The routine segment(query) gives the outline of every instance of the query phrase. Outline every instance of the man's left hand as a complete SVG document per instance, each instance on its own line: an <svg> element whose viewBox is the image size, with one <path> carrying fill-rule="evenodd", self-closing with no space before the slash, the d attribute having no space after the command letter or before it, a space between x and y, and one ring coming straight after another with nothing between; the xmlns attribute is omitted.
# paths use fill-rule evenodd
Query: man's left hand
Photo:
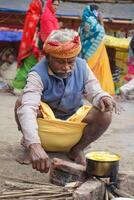
<svg viewBox="0 0 134 200"><path fill-rule="evenodd" d="M122 107L118 105L117 104L114 100L113 98L106 96L101 98L98 106L101 111L102 112L106 112L110 111L111 112L115 111L116 114L120 114L120 113L122 109Z"/></svg>

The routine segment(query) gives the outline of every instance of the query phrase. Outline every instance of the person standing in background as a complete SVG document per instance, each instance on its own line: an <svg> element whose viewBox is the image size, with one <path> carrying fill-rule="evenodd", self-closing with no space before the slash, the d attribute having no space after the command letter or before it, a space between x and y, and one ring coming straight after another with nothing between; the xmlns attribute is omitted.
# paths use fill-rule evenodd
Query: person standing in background
<svg viewBox="0 0 134 200"><path fill-rule="evenodd" d="M12 87L15 88L13 93L18 93L18 90L15 92L15 89L18 89L21 91L25 87L26 81L27 76L32 67L39 61L42 55L42 42L44 42L50 33L54 30L60 29L59 28L59 26L58 21L55 15L55 14L60 2L59 0L48 0L46 3L44 11L43 12L44 2L43 0L33 0L30 5L27 13L25 22L23 35L19 51L18 60L18 68L15 79L14 79L12 83Z"/></svg>
<svg viewBox="0 0 134 200"><path fill-rule="evenodd" d="M131 40L129 45L128 60L128 72L126 76L125 75L125 80L128 81L132 80L133 78L134 80L134 35Z"/></svg>
<svg viewBox="0 0 134 200"><path fill-rule="evenodd" d="M60 28L58 21L56 17L56 12L58 7L60 3L60 1L58 0L47 0L45 8L41 17L40 26L40 37L42 42L44 43L47 38L52 31L57 30Z"/></svg>
<svg viewBox="0 0 134 200"><path fill-rule="evenodd" d="M37 63L39 55L39 51L34 47L36 46L35 41L35 34L37 37L37 33L39 30L39 22L44 4L43 0L34 0L30 3L29 8L27 12L24 24L23 34L19 50L18 57L18 68L16 74L16 76L12 83L12 86L14 90L14 93L16 93L15 91L16 89L21 91L24 87L26 83L26 81L27 75L31 68ZM35 49L37 50L35 51L34 51Z"/></svg>
<svg viewBox="0 0 134 200"><path fill-rule="evenodd" d="M127 83L120 87L119 90L119 95L123 98L130 100L134 100L134 35L131 40L129 45L128 60L128 72L126 76L125 77L125 81L126 79Z"/></svg>
<svg viewBox="0 0 134 200"><path fill-rule="evenodd" d="M114 95L115 91L114 90L114 83L113 83L111 71L109 61L104 42L103 40L105 35L105 31L103 25L103 19L101 14L98 10L98 6L94 5L89 5L91 6L86 6L83 11L82 18L82 22L80 28L80 36L82 45L81 56L81 57L85 59L99 81L103 90L107 92L112 95Z"/></svg>

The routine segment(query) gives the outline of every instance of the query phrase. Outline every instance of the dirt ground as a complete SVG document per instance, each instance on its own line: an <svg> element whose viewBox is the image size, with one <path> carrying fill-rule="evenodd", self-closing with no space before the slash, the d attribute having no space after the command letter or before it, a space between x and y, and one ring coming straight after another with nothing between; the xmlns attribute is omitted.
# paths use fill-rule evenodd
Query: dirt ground
<svg viewBox="0 0 134 200"><path fill-rule="evenodd" d="M14 118L14 114L13 110L15 101L17 97L10 94L5 94L0 93L0 186L2 185L5 178L1 177L15 177L28 180L44 182L48 181L48 176L44 174L39 173L32 169L30 165L28 166L18 164L15 159L16 159L17 155L21 153L20 142L21 137L21 133L17 129ZM121 103L125 110L121 115L114 115L112 124L102 137L92 144L91 148L85 150L87 151L102 150L106 150L111 151L117 153L121 155L120 167L120 171L130 170L134 170L134 101L127 101ZM53 155L56 156L58 155Z"/></svg>

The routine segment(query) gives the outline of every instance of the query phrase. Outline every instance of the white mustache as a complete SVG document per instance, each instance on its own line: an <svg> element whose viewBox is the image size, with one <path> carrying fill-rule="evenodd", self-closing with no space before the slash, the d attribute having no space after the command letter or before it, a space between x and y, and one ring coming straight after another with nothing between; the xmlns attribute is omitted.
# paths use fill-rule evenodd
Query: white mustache
<svg viewBox="0 0 134 200"><path fill-rule="evenodd" d="M65 73L69 73L73 71L71 70L69 70L64 72L62 71L58 71L55 73L61 73L61 74Z"/></svg>

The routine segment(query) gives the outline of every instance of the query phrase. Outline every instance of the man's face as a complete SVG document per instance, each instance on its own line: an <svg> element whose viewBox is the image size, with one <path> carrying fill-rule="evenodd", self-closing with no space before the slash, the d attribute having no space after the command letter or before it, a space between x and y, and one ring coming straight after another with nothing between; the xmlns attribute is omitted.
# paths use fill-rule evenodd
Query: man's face
<svg viewBox="0 0 134 200"><path fill-rule="evenodd" d="M75 64L76 57L70 58L64 58L66 59L61 58L57 58L50 56L49 55L48 60L49 66L54 73L58 76L62 78L66 78L70 75L74 68Z"/></svg>

